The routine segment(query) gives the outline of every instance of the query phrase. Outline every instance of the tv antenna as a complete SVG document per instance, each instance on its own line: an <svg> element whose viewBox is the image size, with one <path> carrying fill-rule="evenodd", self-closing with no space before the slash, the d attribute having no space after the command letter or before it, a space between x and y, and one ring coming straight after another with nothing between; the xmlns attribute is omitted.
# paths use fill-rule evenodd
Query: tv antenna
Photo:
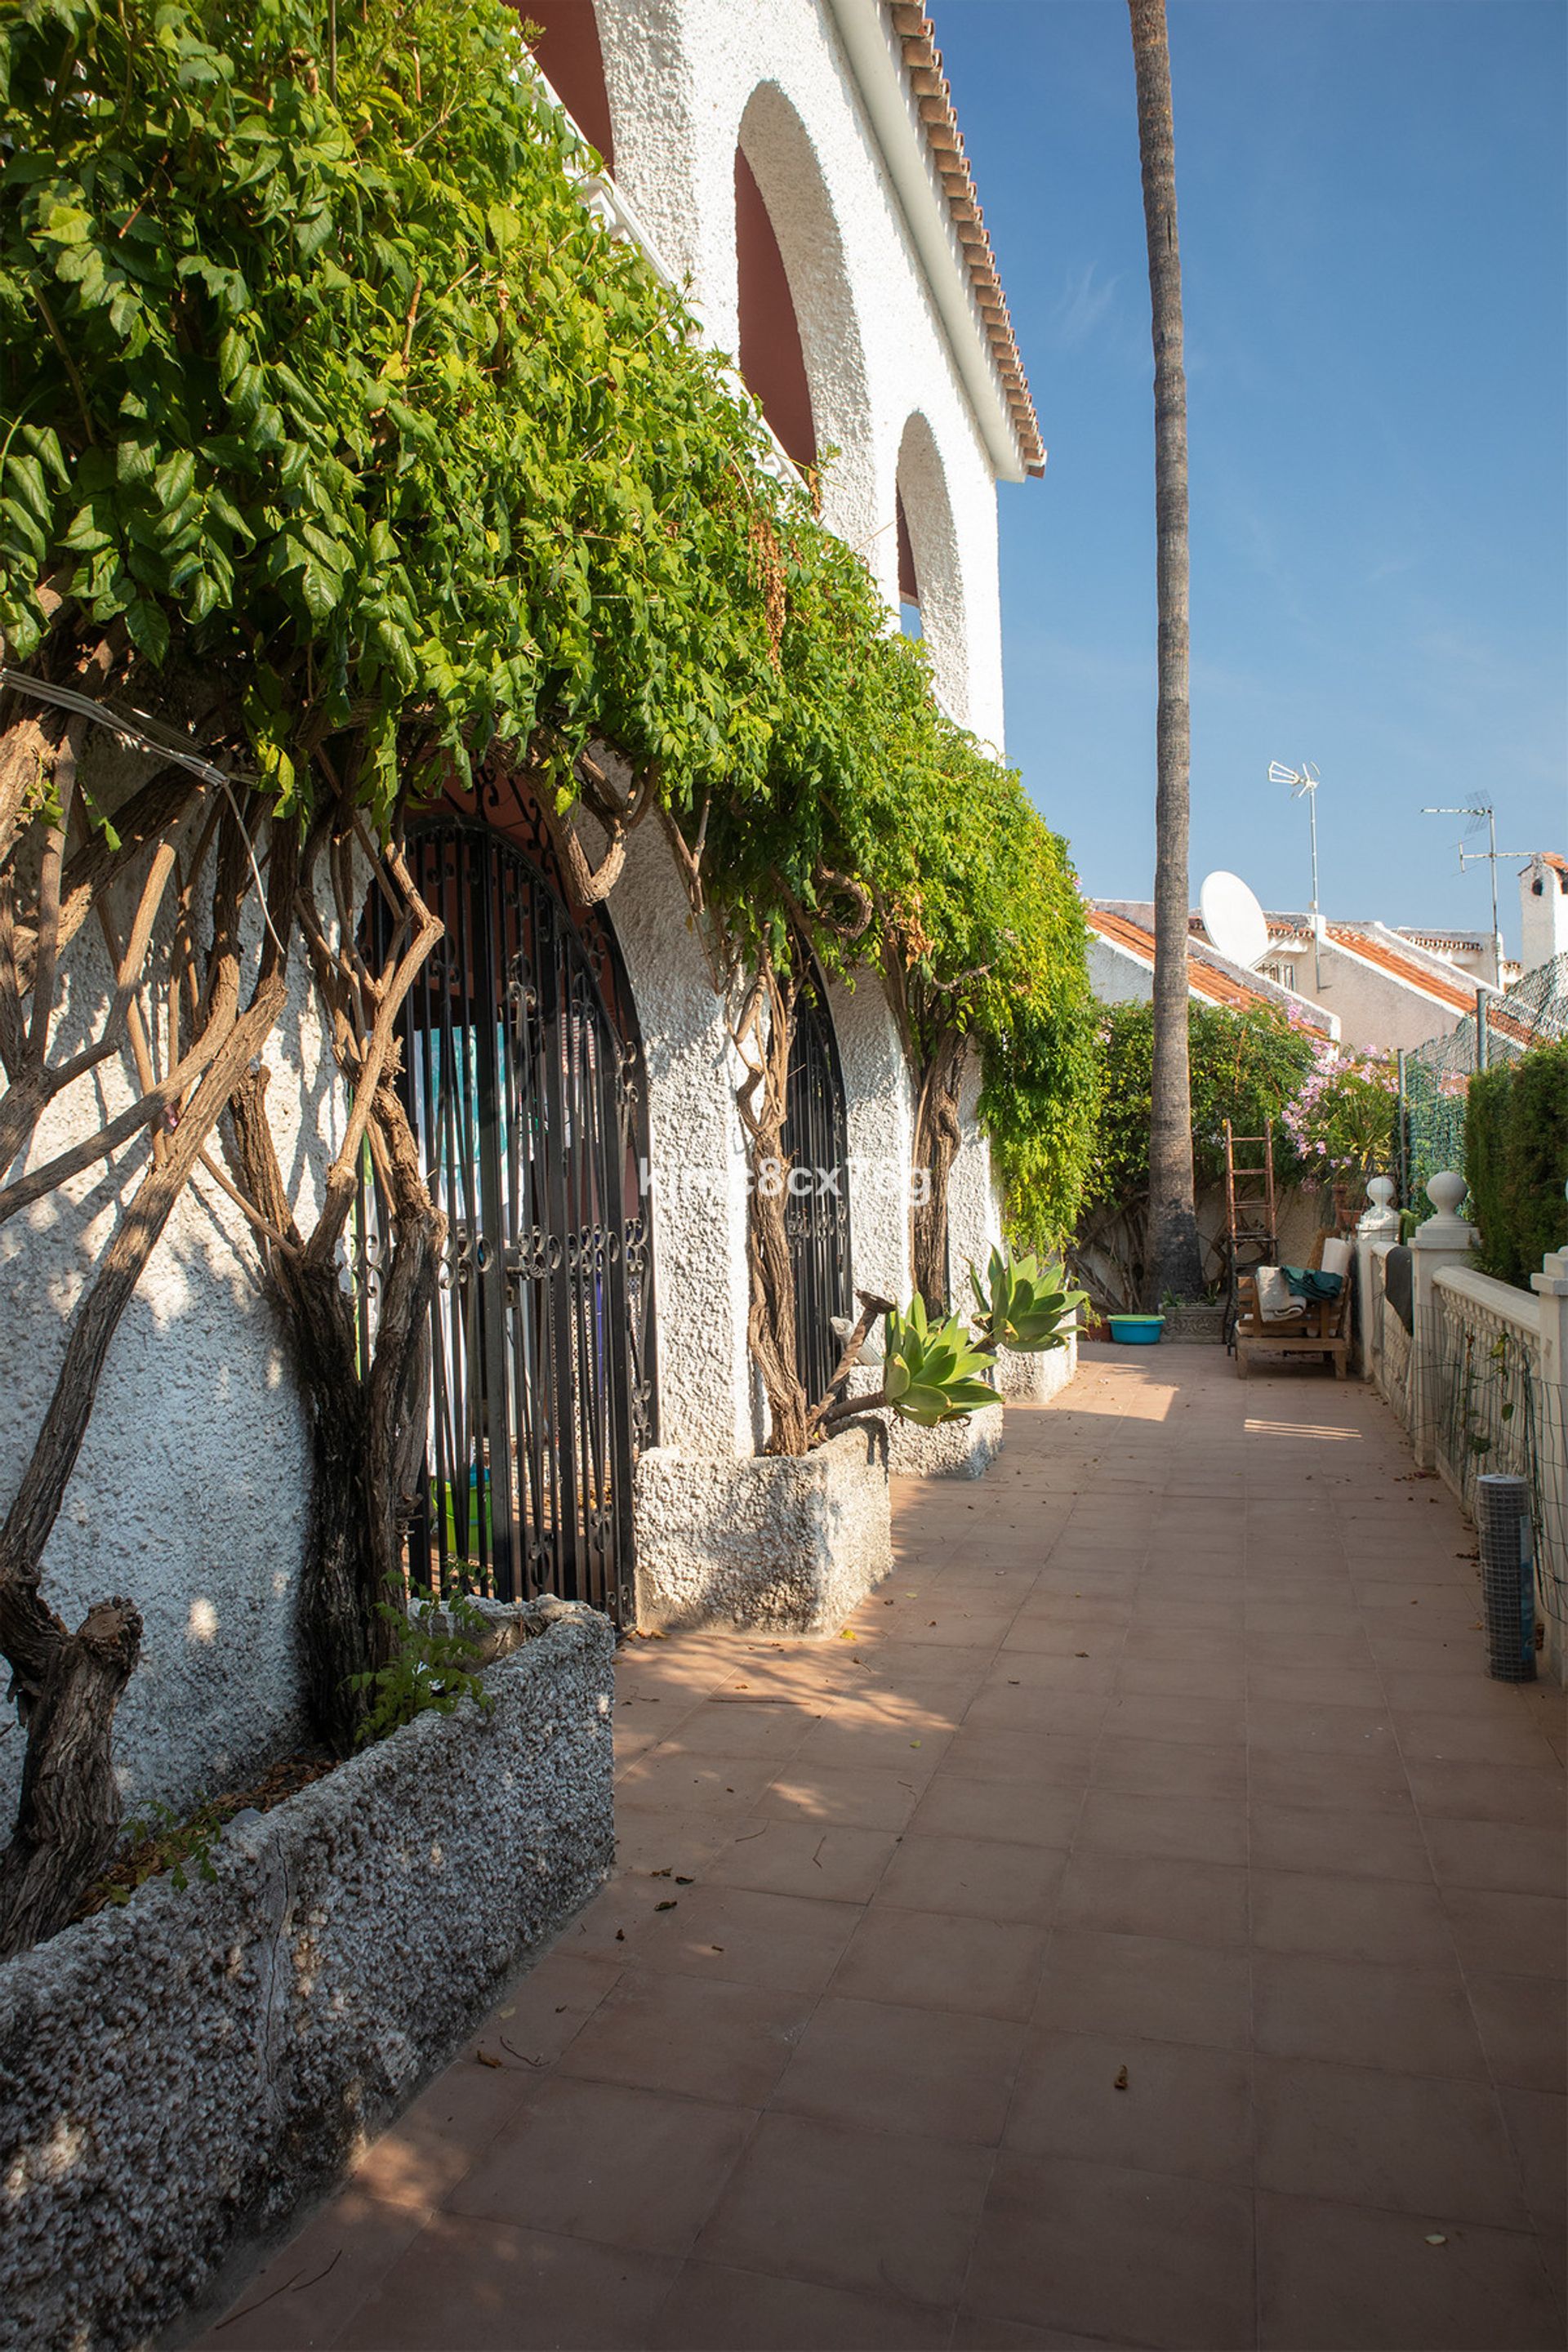
<svg viewBox="0 0 1568 2352"><path fill-rule="evenodd" d="M1496 847L1495 808L1490 803L1454 807L1425 807L1420 813L1431 814L1458 814L1487 823L1489 845L1484 850L1466 850L1463 838L1457 845L1461 876L1471 864L1489 863L1490 870L1493 983L1500 992L1502 989L1503 945L1500 924L1497 872L1499 859L1528 858L1532 853L1499 853Z"/></svg>
<svg viewBox="0 0 1568 2352"><path fill-rule="evenodd" d="M1304 761L1299 771L1274 761L1268 771L1270 783L1289 785L1293 798L1307 797L1310 812L1311 858L1311 919L1315 990L1321 991L1318 852L1316 820L1316 794L1320 782L1319 772L1311 763Z"/></svg>

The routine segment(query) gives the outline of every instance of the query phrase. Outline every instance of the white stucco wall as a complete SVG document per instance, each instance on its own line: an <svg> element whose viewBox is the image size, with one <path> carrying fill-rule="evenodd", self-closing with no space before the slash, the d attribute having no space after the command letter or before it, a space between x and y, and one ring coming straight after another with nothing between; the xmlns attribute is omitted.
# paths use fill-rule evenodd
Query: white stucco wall
<svg viewBox="0 0 1568 2352"><path fill-rule="evenodd" d="M857 973L853 988L837 980L828 984L827 1007L838 1045L846 1092L853 1286L906 1305L910 1294L910 1180L913 1123L913 1096L900 1040L883 983L874 970Z"/></svg>
<svg viewBox="0 0 1568 2352"><path fill-rule="evenodd" d="M991 1248L1001 1239L1001 1223L987 1139L978 1121L977 1105L983 1081L979 1055L971 1048L966 1051L959 1097L961 1147L950 1175L948 1227L952 1303L958 1313L966 1314L972 1302L968 1269L972 1262L984 1271Z"/></svg>
<svg viewBox="0 0 1568 2352"><path fill-rule="evenodd" d="M606 906L625 961L640 1024L647 1079L660 1444L700 1454L750 1454L753 1446L752 1378L747 1350L746 1161L734 1088L742 1073L674 855L659 824L651 820L630 835L626 862Z"/></svg>
<svg viewBox="0 0 1568 2352"><path fill-rule="evenodd" d="M94 1601L117 1594L132 1599L145 1621L142 1657L117 1712L113 1754L128 1804L154 1797L177 1806L224 1789L300 1736L293 1613L305 1540L310 1468L309 1433L276 1322L257 1289L249 1227L208 1175L199 1169L174 1214L111 1343L89 1429L43 1561L44 1599L72 1627ZM0 1228L0 1328L5 1334L5 1381L0 1385L0 1498L14 1495L51 1394L75 1309L146 1162L128 1150L111 1170L90 1168ZM337 1094L303 969L296 964L288 1005L265 1056L275 1076L268 1100L286 1181L308 1203L338 1125ZM17 1175L90 1132L138 1093L130 1064L112 1061L52 1105ZM108 963L97 938L83 930L70 950L58 1052L87 1039L110 988ZM83 761L88 787L112 811L133 772L127 756L104 753L97 739ZM8 1820L20 1779L24 1738L12 1709L0 1709L0 1822Z"/></svg>
<svg viewBox="0 0 1568 2352"><path fill-rule="evenodd" d="M920 417L904 485L912 538L932 609L929 636L939 691L952 715L1001 749L1004 733L994 486L992 466L873 132L823 0L595 0L615 135L616 179L644 215L668 264L689 279L691 296L713 341L731 354L738 345L733 157L742 143L768 206L795 299L820 445L838 447L825 488L824 519L867 557L891 607L899 592L893 499L907 425ZM933 466L947 509L931 488Z"/></svg>

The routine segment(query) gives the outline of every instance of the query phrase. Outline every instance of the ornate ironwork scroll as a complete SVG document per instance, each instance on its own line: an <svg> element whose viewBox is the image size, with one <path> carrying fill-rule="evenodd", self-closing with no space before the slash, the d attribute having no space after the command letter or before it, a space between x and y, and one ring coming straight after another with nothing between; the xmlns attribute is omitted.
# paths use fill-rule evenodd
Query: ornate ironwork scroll
<svg viewBox="0 0 1568 2352"><path fill-rule="evenodd" d="M640 1179L647 1163L646 1088L636 1015L612 930L600 909L575 914L562 893L543 824L520 790L487 775L470 811L412 827L406 846L416 886L447 929L405 1007L403 1087L434 1199L448 1222L431 1324L431 1386L425 1477L406 1539L410 1580L510 1600L550 1591L629 1621L635 1605L631 1472L639 1449L656 1440L651 1250ZM366 1200L364 1272L374 1282L374 1204Z"/></svg>
<svg viewBox="0 0 1568 2352"><path fill-rule="evenodd" d="M844 1084L836 1039L820 975L809 970L796 997L783 1140L788 1164L786 1224L793 1259L797 1370L811 1403L823 1397L842 1350L842 1339L832 1330L833 1318L852 1316L847 1121Z"/></svg>

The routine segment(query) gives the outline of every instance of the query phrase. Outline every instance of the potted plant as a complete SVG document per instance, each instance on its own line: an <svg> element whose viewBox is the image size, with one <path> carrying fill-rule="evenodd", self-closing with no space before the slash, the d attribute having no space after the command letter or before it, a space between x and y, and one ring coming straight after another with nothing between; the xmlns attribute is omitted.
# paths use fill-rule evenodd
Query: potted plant
<svg viewBox="0 0 1568 2352"><path fill-rule="evenodd" d="M1394 1157L1398 1111L1397 1081L1392 1057L1363 1055L1325 1045L1316 1050L1313 1067L1284 1115L1284 1124L1304 1164L1307 1183L1329 1186L1334 1231L1352 1228L1364 1202L1367 1179L1388 1171Z"/></svg>

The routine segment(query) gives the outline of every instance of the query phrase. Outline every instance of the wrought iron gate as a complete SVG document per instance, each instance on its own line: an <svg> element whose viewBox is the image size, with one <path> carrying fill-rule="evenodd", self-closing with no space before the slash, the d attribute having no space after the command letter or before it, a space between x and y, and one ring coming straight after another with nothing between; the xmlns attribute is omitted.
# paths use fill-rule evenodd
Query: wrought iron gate
<svg viewBox="0 0 1568 2352"><path fill-rule="evenodd" d="M547 845L536 832L530 854L475 816L414 830L407 849L416 886L447 928L405 1007L403 1087L433 1198L448 1225L430 1323L430 1400L424 1482L406 1539L410 1580L510 1600L549 1591L629 1621L635 1601L631 1475L637 1451L654 1439L651 1261L639 1177L647 1151L641 1044L613 934L597 909L579 922L541 868Z"/></svg>
<svg viewBox="0 0 1568 2352"><path fill-rule="evenodd" d="M820 981L812 971L797 992L786 1093L786 1117L782 1138L789 1167L786 1224L793 1260L797 1371L811 1403L822 1398L843 1348L832 1321L852 1314L847 1126L844 1085L834 1031Z"/></svg>

